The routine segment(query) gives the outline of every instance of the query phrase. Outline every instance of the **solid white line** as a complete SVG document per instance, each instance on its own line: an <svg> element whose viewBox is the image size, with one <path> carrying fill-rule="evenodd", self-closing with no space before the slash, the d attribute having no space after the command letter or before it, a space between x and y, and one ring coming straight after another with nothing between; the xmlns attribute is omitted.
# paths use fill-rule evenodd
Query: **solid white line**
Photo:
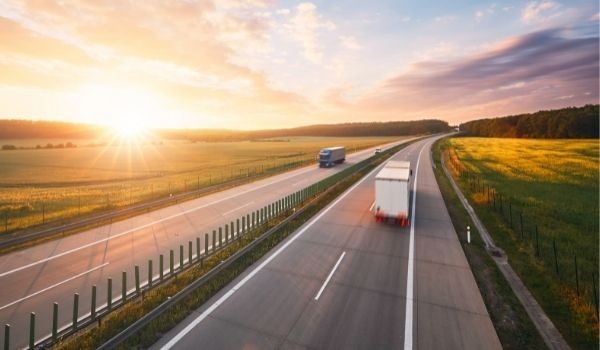
<svg viewBox="0 0 600 350"><path fill-rule="evenodd" d="M236 197L289 179L305 173L314 170L314 167L307 167L305 170L296 172L278 180L267 183L260 186L251 188L247 190L239 192L235 194L197 207L191 208L182 212L136 227L97 241L91 242L82 246L54 255L14 269L6 272L0 273L0 278L11 274L64 256L105 242L151 226L189 213ZM408 142L413 139L406 139L393 145L402 144ZM353 157L357 156L362 153L369 150L365 150L354 153Z"/></svg>
<svg viewBox="0 0 600 350"><path fill-rule="evenodd" d="M234 212L238 210L248 206L254 203L254 201L252 201L248 203L234 209L229 211L222 214L220 215L225 216Z"/></svg>
<svg viewBox="0 0 600 350"><path fill-rule="evenodd" d="M209 307L164 345L160 350L166 350L170 349L220 305L228 299L233 293L239 289L265 267L269 263L298 238L316 222L321 219L324 215L342 200L358 186L368 178L375 172L386 164L382 163L365 176L358 182L345 192L332 203L323 210L300 230L271 255L269 256L259 265L225 294Z"/></svg>
<svg viewBox="0 0 600 350"><path fill-rule="evenodd" d="M329 274L327 278L324 282L322 286L315 297L314 300L318 300L320 296L329 282L335 271L339 265L346 253L345 251L344 251L339 258L333 268Z"/></svg>
<svg viewBox="0 0 600 350"><path fill-rule="evenodd" d="M55 284L43 289L33 293L20 299L14 301L1 307L0 306L0 310L2 310L16 304L49 290L53 288L63 284L69 282L86 274L92 272L105 266L109 264L109 262L106 262L106 263L91 269L83 272L77 275L71 277L61 282Z"/></svg>
<svg viewBox="0 0 600 350"><path fill-rule="evenodd" d="M414 280L414 233L416 222L415 210L416 208L417 186L419 165L422 152L427 146L423 145L418 155L414 178L413 189L412 207L409 244L409 252L407 274L407 287L406 296L405 321L404 350L411 350L413 343L413 302Z"/></svg>

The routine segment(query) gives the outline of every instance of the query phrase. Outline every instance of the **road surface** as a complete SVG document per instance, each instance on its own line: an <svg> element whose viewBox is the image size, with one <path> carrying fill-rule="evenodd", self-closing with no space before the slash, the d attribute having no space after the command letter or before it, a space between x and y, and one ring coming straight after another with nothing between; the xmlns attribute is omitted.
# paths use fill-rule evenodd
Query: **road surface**
<svg viewBox="0 0 600 350"><path fill-rule="evenodd" d="M0 283L2 287L0 295L0 322L11 325L11 348L19 348L27 345L30 312L36 312L36 340L51 333L53 301L59 303L59 327L72 323L73 293L80 293L79 316L90 313L92 284L98 286L97 305L105 304L107 297L107 278L113 278L113 297L119 297L121 289L121 272L127 270L128 278L127 285L130 290L134 285L134 265L139 265L142 285L147 279L147 266L149 258L153 260L154 272L158 273L158 258L160 254L165 254L165 266L168 266L169 249L174 249L177 266L179 245L183 244L187 253L187 242L201 236L202 251L204 247L204 234L263 206L301 189L372 155L374 148L349 155L345 164L328 169L320 169L315 165L306 167L151 212L12 253L0 256ZM4 330L0 334L0 344L4 344ZM396 142L385 147L389 147L401 142Z"/></svg>
<svg viewBox="0 0 600 350"><path fill-rule="evenodd" d="M394 159L411 161L414 176L411 185L413 189L411 227L403 228L389 224L376 223L370 210L374 200L374 171L345 193L174 329L161 338L154 348L159 349L399 349L500 349L501 346L453 227L434 176L429 152L433 137L409 146L397 154Z"/></svg>

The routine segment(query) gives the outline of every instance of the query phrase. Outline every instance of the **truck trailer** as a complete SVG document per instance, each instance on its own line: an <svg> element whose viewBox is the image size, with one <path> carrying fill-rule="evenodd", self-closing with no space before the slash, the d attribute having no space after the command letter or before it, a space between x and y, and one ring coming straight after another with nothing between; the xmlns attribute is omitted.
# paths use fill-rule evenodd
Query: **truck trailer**
<svg viewBox="0 0 600 350"><path fill-rule="evenodd" d="M375 201L374 205L376 222L381 222L389 220L393 220L402 226L409 226L409 210L410 192L409 181L411 173L410 166L410 162L405 162L409 165L406 167L395 167L387 165L375 176Z"/></svg>
<svg viewBox="0 0 600 350"><path fill-rule="evenodd" d="M331 147L329 148L323 148L319 153L319 167L330 167L336 164L343 163L345 160L346 150L345 152L345 147Z"/></svg>

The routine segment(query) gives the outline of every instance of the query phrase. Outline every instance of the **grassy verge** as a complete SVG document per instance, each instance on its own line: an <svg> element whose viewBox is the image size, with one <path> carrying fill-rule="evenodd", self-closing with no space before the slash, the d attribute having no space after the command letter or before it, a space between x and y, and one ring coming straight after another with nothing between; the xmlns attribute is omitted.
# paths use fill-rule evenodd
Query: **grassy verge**
<svg viewBox="0 0 600 350"><path fill-rule="evenodd" d="M545 344L522 306L492 259L488 254L478 232L445 175L442 168L440 158L447 139L443 139L436 142L432 148L434 164L436 165L434 170L437 181L454 226L481 293L487 309L495 328L504 349L546 349ZM466 229L469 225L472 231L471 244L467 244Z"/></svg>
<svg viewBox="0 0 600 350"><path fill-rule="evenodd" d="M455 148L457 144L491 142L466 139L444 141L442 145L453 153L454 161L463 172L463 176L457 176L457 181L480 218L485 224L498 246L505 251L513 268L570 345L577 349L596 349L598 345L598 320L594 305L593 276L597 276L598 254L597 234L589 235L586 228L590 219L597 218L597 208L595 214L586 213L592 209L584 203L597 202L588 198L597 196L597 181L589 181L590 174L579 170L573 163L568 166L563 162L574 162L578 158L570 151L558 160L548 163L544 160L535 159L536 152L549 153L547 143L555 146L554 153L563 152L576 146L552 141L535 141L532 145L525 141L508 140L504 152L498 152L493 160L485 154L498 150L498 145L485 150L469 151L474 145L469 148ZM490 185L492 194L496 193L496 205L488 202L486 185ZM522 230L518 214L522 212L526 218ZM579 256L577 274L574 267L574 254ZM579 294L576 290L575 275L579 278ZM532 222L539 226L539 235L535 233ZM574 190L578 183L588 190ZM527 176L535 179L525 181ZM580 215L586 219L576 220ZM567 203L568 208L559 208ZM585 168L585 162L578 164ZM513 147L510 142L517 142ZM587 157L591 156L580 150Z"/></svg>
<svg viewBox="0 0 600 350"><path fill-rule="evenodd" d="M267 238L239 258L232 264L218 273L209 281L194 291L179 303L169 309L127 340L120 348L127 348L146 347L152 345L163 334L172 328L238 276L246 269L271 250L354 183L383 161L387 157L381 157L364 168L338 182L334 187L314 200L307 203L302 213L282 226ZM168 296L173 295L198 278L204 275L211 269L243 247L277 224L277 222L270 222L268 226L244 236L235 244L204 260L203 265L198 265L182 273L176 278L166 284L148 292L144 297L133 302L128 303L118 310L106 316L98 326L81 332L77 335L58 345L59 349L70 349L95 348L114 336L141 317L162 303ZM405 147L408 143L401 146Z"/></svg>

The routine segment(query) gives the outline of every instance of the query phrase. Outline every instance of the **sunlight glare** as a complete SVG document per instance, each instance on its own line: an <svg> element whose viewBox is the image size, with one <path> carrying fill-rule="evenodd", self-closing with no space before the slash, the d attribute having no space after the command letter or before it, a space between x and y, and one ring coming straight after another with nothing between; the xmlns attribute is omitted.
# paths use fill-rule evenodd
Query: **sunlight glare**
<svg viewBox="0 0 600 350"><path fill-rule="evenodd" d="M159 99L150 92L139 89L129 87L94 84L89 84L82 87L77 94L78 103L80 111L90 122L109 126L113 131L115 135L123 139L138 139L144 136L148 129L160 123L162 109L159 103Z"/></svg>

